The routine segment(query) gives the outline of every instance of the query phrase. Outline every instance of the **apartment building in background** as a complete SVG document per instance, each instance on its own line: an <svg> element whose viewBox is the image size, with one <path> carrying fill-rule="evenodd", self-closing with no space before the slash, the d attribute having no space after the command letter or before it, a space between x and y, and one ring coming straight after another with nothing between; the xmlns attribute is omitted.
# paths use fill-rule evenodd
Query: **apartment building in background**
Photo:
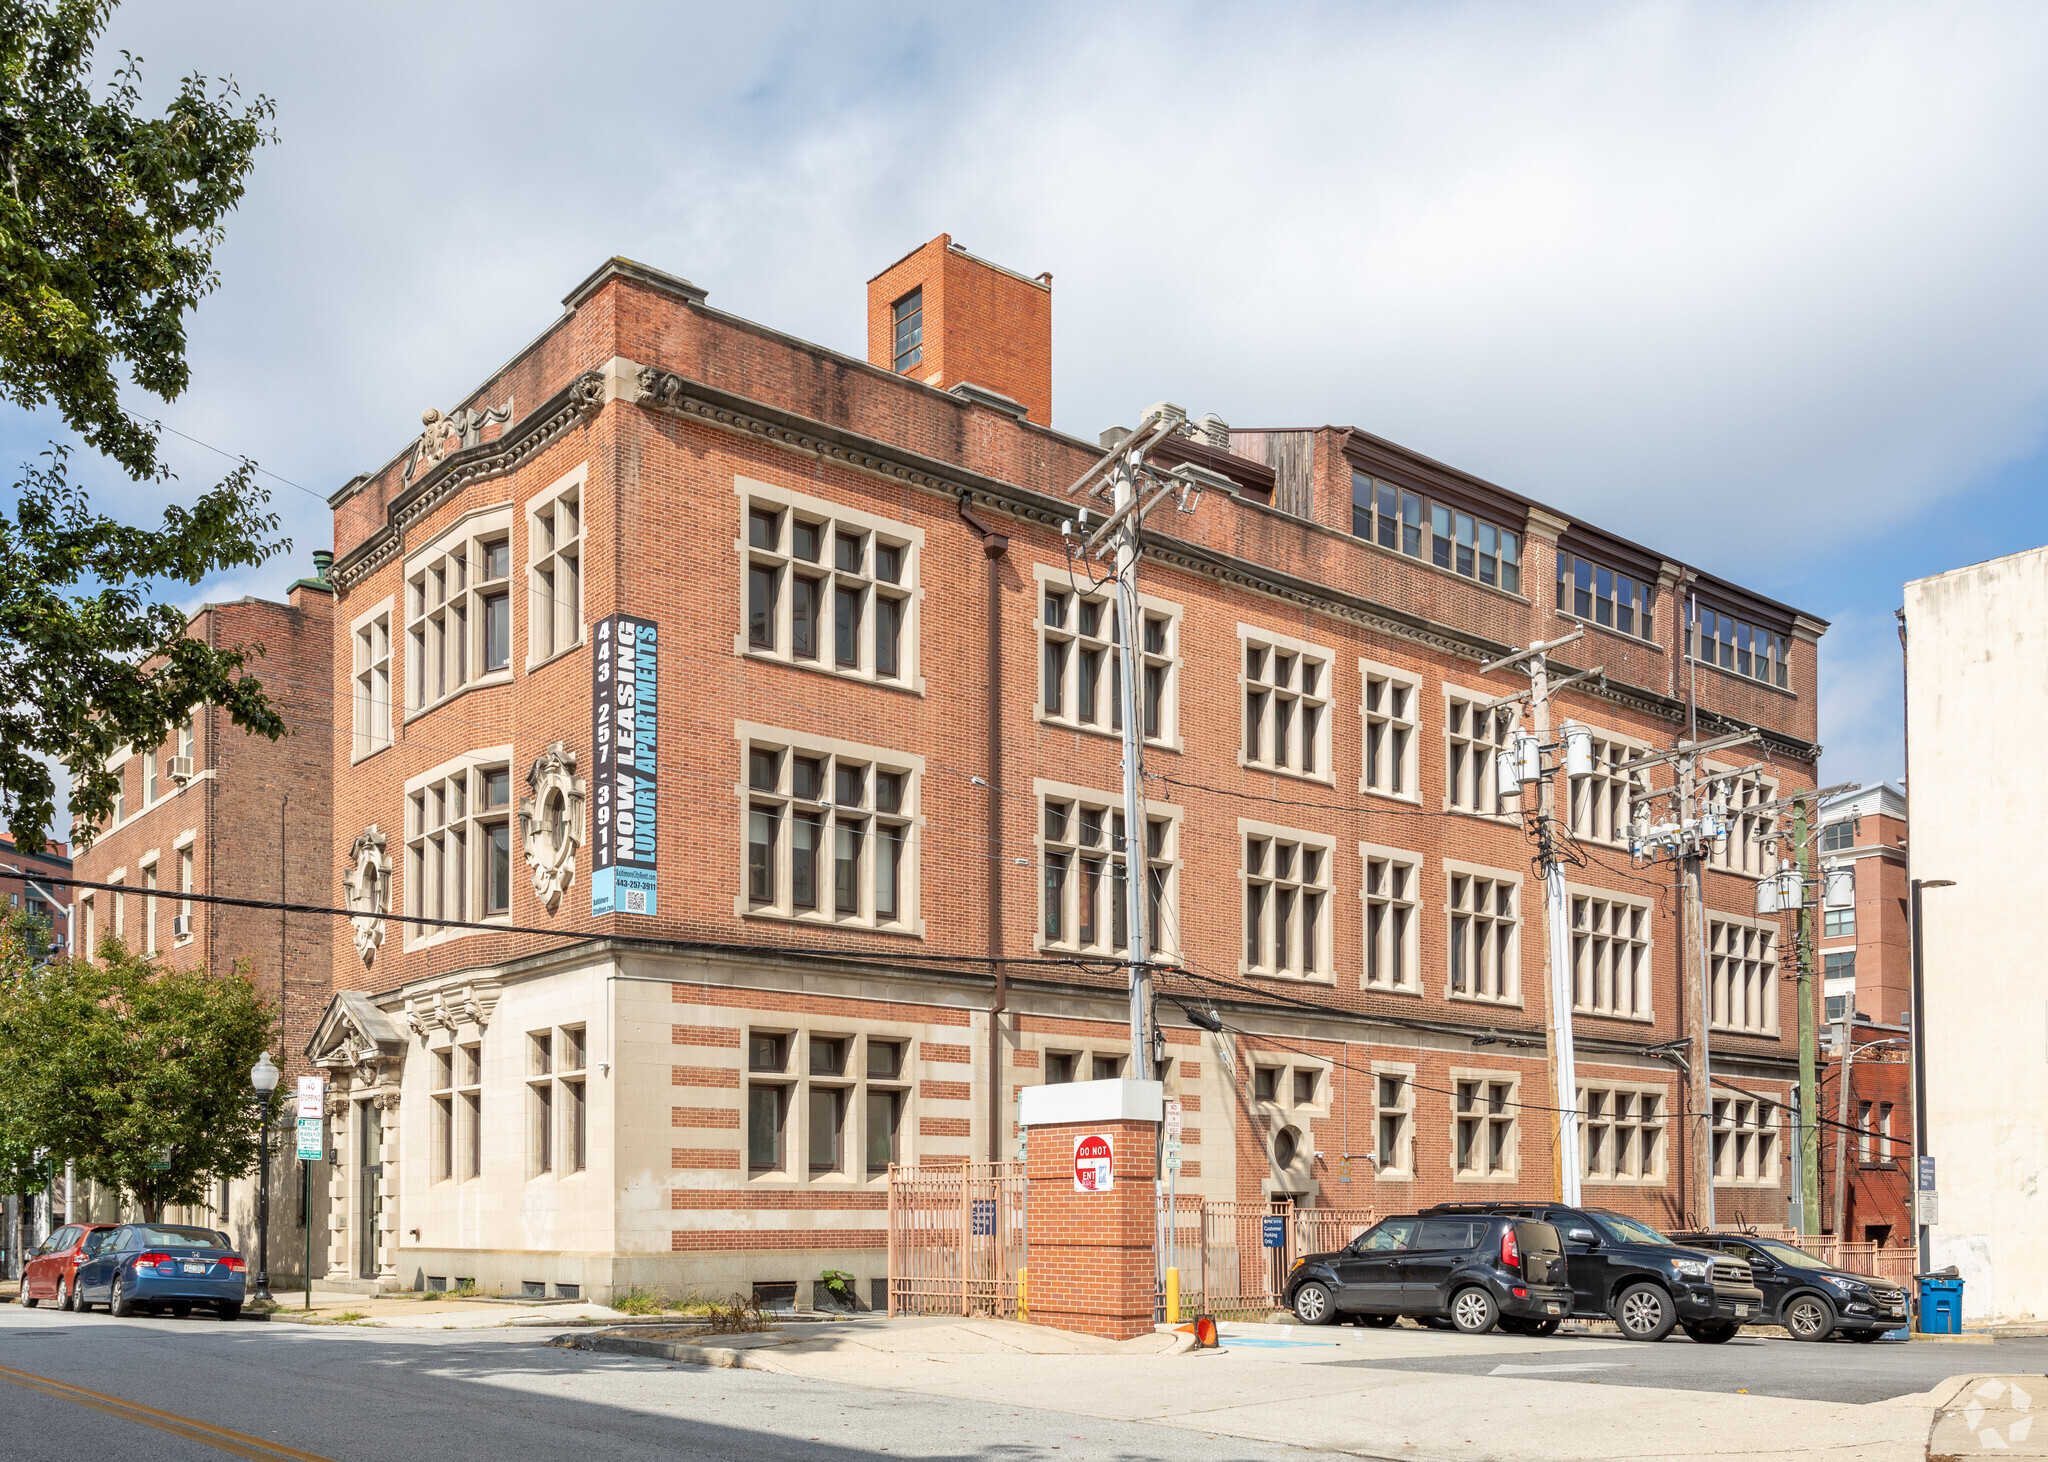
<svg viewBox="0 0 2048 1462"><path fill-rule="evenodd" d="M1779 965L1788 930L1753 913L1766 856L1741 808L1814 783L1815 618L1354 427L1240 429L1206 416L1154 452L1204 487L1194 511L1148 521L1138 623L1122 624L1101 572L1067 552L1068 489L1121 435L1076 437L1050 426L1050 276L1013 273L940 236L870 281L867 359L843 355L713 307L696 284L617 258L572 290L560 319L393 458L335 492L335 704L353 708L333 748L337 991L309 1051L331 1077L330 1284L601 1296L629 1286L803 1294L826 1268L882 1280L889 1168L1013 1158L1023 1087L1128 1074L1126 879L1157 957L1164 1087L1184 1108L1182 1193L1359 1210L1551 1191L1552 1101L1545 1076L1542 899L1521 810L1492 775L1524 679L1479 670L1507 648L1586 629L1558 659L1607 671L1562 693L1554 713L1594 728L1600 764L1562 807L1576 842L1569 903L1588 1200L1677 1224L1705 1207L1683 1178L1688 1143L1711 1143L1720 1220L1784 1223L1798 1013ZM1669 783L1622 767L1697 721L1701 737L1760 726L1755 743L1714 754L1741 825L1706 873L1706 985L1715 1073L1731 1083L1692 1121L1672 1049L1689 1001L1670 869L1629 866L1628 796ZM1120 644L1129 635L1138 663L1145 815L1127 826L1121 801ZM1210 1035L1181 1012L1214 1008L1231 1029ZM1131 420L1165 385L1133 380Z"/></svg>
<svg viewBox="0 0 2048 1462"><path fill-rule="evenodd" d="M56 840L47 840L42 854L23 853L10 832L0 831L0 894L4 894L7 913L24 912L43 923L55 950L69 951L71 934L71 890L60 881L72 868L69 844Z"/></svg>
<svg viewBox="0 0 2048 1462"><path fill-rule="evenodd" d="M1906 583L1901 618L1906 654L1907 787L1910 798L1910 877L1921 885L1922 999L1929 1155L1937 1173L1928 1267L1955 1265L1964 1278L1965 1318L2041 1319L2048 1316L2048 1263L2038 1239L2048 1224L2048 1123L2048 1000L2040 979L2041 951L2048 942L2048 910L2027 850L2039 826L2048 773L2038 750L2048 705L2048 662L2041 653L2040 630L2048 620L2048 546Z"/></svg>
<svg viewBox="0 0 2048 1462"><path fill-rule="evenodd" d="M123 747L114 760L123 781L111 821L72 860L76 878L116 888L75 889L75 954L97 959L111 938L171 969L244 970L278 1015L280 1049L272 1054L286 1073L280 1101L288 1099L292 1078L311 1071L302 1050L331 998L331 918L193 902L188 893L313 904L331 901L333 591L323 575L328 554L319 552L313 575L291 583L283 602L252 597L200 607L185 632L216 646L242 646L248 651L244 671L258 678L290 729L279 741L247 734L218 707L202 707L160 747ZM292 1163L273 1170L272 1279L299 1271L305 1205ZM190 1213L192 1221L225 1225L244 1238L254 1234L255 1174L227 1183L206 1210ZM94 1192L82 1206L97 1218L114 1216L115 1196Z"/></svg>

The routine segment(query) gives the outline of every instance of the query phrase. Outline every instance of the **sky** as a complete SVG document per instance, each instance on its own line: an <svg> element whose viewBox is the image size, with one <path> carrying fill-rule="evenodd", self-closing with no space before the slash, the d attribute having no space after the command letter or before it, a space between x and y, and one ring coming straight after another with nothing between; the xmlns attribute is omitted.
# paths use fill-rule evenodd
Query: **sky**
<svg viewBox="0 0 2048 1462"><path fill-rule="evenodd" d="M325 496L408 445L427 406L451 407L559 314L561 296L611 254L691 278L719 306L832 348L864 354L865 279L936 233L1027 274L1054 273L1054 425L1087 438L1163 399L1246 426L1357 425L1827 619L1819 706L1824 781L1895 779L1903 771L1896 610L1904 581L2048 541L2048 6L1877 3L1165 5L483 5L182 3L117 11L101 54L137 53L153 97L196 69L277 100L277 126L217 258L224 282L191 322L192 387L176 402L130 401L177 432L165 445L188 500L242 453L263 465L293 558L177 593L191 603L282 590L332 538ZM163 496L75 457L103 508L149 522ZM62 427L0 406L0 464L32 459Z"/></svg>

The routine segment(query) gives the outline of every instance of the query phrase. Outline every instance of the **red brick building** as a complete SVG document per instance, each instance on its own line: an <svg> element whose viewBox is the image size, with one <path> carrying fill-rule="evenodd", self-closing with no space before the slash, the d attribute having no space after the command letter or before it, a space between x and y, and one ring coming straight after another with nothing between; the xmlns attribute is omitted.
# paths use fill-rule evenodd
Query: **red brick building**
<svg viewBox="0 0 2048 1462"><path fill-rule="evenodd" d="M1070 561L1059 530L1103 444L1049 426L1050 284L980 261L941 236L870 282L868 360L840 355L714 308L697 285L616 259L574 289L558 322L404 451L335 494L336 705L354 708L334 748L335 846L357 918L334 933L338 994L313 1048L334 1079L331 1281L602 1294L633 1283L713 1292L882 1273L887 1166L1015 1156L1021 1087L1128 1072L1120 880L1142 858L1168 1060L1163 1081L1186 1112L1181 1192L1397 1211L1440 1199L1550 1191L1541 892L1522 818L1490 774L1520 679L1478 673L1489 656L1586 625L1573 665L1607 667L1555 707L1595 731L1600 763L1566 808L1584 862L1570 876L1588 1198L1674 1224L1701 1205L1682 1189L1686 1141L1714 1144L1721 1220L1783 1222L1797 1019L1777 966L1781 928L1752 914L1765 853L1745 822L1706 875L1716 1097L1711 1136L1683 1121L1684 1087L1665 1050L1686 1028L1671 868L1630 867L1625 759L1681 733L1761 726L1758 742L1720 752L1736 809L1814 783L1814 646L1825 625L1745 589L1356 428L1238 430L1204 417L1158 450L1208 485L1195 512L1150 521L1140 588L1146 827L1122 827L1109 596ZM1177 1008L1215 1005L1235 1033L1209 1036ZM1706 611L1692 647L1679 610L1687 595Z"/></svg>
<svg viewBox="0 0 2048 1462"><path fill-rule="evenodd" d="M54 947L68 952L71 938L71 890L60 881L72 868L69 845L61 841L48 840L41 854L26 854L17 847L11 833L0 832L0 887L8 913L23 911L45 923Z"/></svg>

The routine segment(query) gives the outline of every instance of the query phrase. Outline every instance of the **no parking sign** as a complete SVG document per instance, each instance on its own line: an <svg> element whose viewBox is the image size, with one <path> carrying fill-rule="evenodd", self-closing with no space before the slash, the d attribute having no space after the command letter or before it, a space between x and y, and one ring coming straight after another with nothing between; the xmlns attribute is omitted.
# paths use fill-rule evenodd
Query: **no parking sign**
<svg viewBox="0 0 2048 1462"><path fill-rule="evenodd" d="M1113 1146L1110 1136L1097 1134L1075 1139L1074 1162L1074 1184L1076 1192L1108 1192L1114 1188Z"/></svg>

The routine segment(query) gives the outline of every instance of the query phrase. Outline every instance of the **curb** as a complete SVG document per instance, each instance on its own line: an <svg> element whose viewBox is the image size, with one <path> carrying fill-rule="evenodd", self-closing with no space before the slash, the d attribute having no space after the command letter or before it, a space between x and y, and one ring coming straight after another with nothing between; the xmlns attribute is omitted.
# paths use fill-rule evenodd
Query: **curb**
<svg viewBox="0 0 2048 1462"><path fill-rule="evenodd" d="M782 1368L765 1364L758 1352L719 1346L702 1346L679 1342L649 1340L623 1336L566 1333L546 1343L563 1348L633 1355L669 1360L677 1363L712 1368L778 1371Z"/></svg>

